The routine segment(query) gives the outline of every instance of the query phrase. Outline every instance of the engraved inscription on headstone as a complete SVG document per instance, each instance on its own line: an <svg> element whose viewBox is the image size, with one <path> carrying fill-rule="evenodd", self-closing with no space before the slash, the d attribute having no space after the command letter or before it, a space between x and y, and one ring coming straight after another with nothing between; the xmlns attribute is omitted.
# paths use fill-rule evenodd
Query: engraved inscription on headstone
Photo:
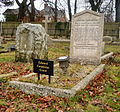
<svg viewBox="0 0 120 112"><path fill-rule="evenodd" d="M103 29L104 21L104 17L103 15L93 11L86 10L84 11L74 15L73 17L72 24L71 38L70 57L71 61L80 62L87 64L99 64L100 62L100 58L102 53L101 51L102 45Z"/></svg>

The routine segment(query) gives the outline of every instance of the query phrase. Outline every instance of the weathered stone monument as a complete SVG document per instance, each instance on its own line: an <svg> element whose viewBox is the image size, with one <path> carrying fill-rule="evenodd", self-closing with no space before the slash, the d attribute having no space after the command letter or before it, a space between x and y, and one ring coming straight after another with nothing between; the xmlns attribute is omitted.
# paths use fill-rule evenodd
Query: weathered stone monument
<svg viewBox="0 0 120 112"><path fill-rule="evenodd" d="M99 64L101 60L100 59L100 58L102 54L102 48L103 32L104 20L104 16L101 14L93 11L87 10L86 10L74 15L72 19L72 27L71 36L70 53L70 61L73 62L80 62L84 64Z"/></svg>
<svg viewBox="0 0 120 112"><path fill-rule="evenodd" d="M21 24L17 27L16 38L16 47L15 60L18 61L28 62L32 62L33 57L34 58L39 59L47 59L48 57L47 42L47 35L45 29L41 26L43 25L38 24L34 24L26 23L25 24Z"/></svg>

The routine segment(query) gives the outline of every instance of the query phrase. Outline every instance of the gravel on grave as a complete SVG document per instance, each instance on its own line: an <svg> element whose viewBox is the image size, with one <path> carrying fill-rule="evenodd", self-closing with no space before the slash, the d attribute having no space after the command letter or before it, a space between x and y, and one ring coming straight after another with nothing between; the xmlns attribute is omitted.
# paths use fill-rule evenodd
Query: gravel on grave
<svg viewBox="0 0 120 112"><path fill-rule="evenodd" d="M40 77L40 79L38 82L37 74L29 77L19 77L18 81L19 79L19 81L32 83L39 84L46 86L52 87L56 88L69 89L76 85L76 84L90 73L97 67L93 65L86 65L74 64L70 64L68 68L68 72L65 74L63 74L61 69L57 66L54 68L54 76L51 76L51 84L48 83L48 77L47 75L43 75L43 73Z"/></svg>

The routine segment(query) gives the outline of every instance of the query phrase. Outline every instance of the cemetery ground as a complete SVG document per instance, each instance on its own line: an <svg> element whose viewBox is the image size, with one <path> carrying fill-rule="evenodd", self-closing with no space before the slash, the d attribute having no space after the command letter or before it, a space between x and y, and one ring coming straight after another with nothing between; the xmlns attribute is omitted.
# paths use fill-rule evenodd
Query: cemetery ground
<svg viewBox="0 0 120 112"><path fill-rule="evenodd" d="M8 73L12 73L14 75L10 75L5 77L0 77L0 112L41 112L39 111L48 112L84 112L82 111L89 112L109 112L107 111L114 112L119 112L120 110L120 81L119 83L120 77L120 54L118 54L118 51L120 51L120 46L118 45L106 45L105 48L105 52L114 52L114 58L110 60L106 60L102 61L102 63L106 63L105 68L104 70L91 81L90 82L85 89L82 90L77 92L77 93L74 97L70 98L61 97L49 96L44 97L37 94L33 95L29 95L24 93L20 90L16 88L13 88L9 87L9 81L13 80L19 76L22 76L31 73L33 68L27 63L15 63L14 60L15 51L0 54L0 76L2 76ZM57 43L49 45L48 50L49 52L48 57L49 55L49 60L54 60L57 64L56 59L57 57L65 55L68 55L69 51L66 49L65 51L65 47L70 45L67 43ZM14 44L14 42L8 42L8 44L4 44L3 46L5 47L4 50L8 50L6 49L12 44Z"/></svg>

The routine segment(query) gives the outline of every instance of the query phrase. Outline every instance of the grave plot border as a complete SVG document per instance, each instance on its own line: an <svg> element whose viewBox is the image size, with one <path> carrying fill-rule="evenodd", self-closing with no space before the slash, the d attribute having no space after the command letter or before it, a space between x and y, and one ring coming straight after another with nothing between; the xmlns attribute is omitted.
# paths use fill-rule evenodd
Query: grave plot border
<svg viewBox="0 0 120 112"><path fill-rule="evenodd" d="M18 88L27 94L37 94L43 96L52 95L64 97L73 97L76 93L78 91L85 88L90 81L97 75L101 72L103 71L105 64L101 64L96 68L88 75L84 78L76 85L72 88L70 89L66 89L54 88L46 86L40 85L39 83L39 85L31 83L21 82L17 80L19 79L14 80L16 81L11 81L9 82L9 86ZM35 74L33 73L27 75L24 77L28 77Z"/></svg>

